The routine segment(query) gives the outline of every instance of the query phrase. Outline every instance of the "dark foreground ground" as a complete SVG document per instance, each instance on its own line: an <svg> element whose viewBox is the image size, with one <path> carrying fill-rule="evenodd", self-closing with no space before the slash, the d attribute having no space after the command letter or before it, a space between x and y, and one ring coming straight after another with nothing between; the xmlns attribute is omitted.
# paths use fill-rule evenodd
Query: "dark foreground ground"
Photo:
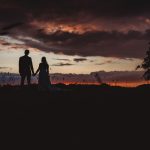
<svg viewBox="0 0 150 150"><path fill-rule="evenodd" d="M3 139L7 141L13 141L14 138L17 143L25 142L30 143L37 145L42 144L42 150L44 145L43 142L60 146L66 144L66 145L70 144L73 146L69 149L77 149L81 148L81 145L84 145L96 143L102 144L107 135L113 132L113 134L108 136L113 139L117 133L116 128L120 130L120 133L125 134L129 134L129 127L131 127L131 123L136 117L137 113L128 113L130 110L129 105L134 111L137 104L142 104L149 101L150 93L150 85L145 85L135 88L129 88L111 87L106 85L98 86L89 86L71 85L67 86L63 85L53 85L51 91L47 92L39 91L37 85L32 85L34 86L21 88L16 86L6 86L0 88L0 101L1 121L1 125L4 125L1 129L4 133ZM141 106L136 108L140 110ZM137 128L134 126L133 131ZM130 119L130 124L127 120ZM122 135L118 135L119 138ZM137 116L140 117L140 114ZM17 139L14 137L17 136Z"/></svg>

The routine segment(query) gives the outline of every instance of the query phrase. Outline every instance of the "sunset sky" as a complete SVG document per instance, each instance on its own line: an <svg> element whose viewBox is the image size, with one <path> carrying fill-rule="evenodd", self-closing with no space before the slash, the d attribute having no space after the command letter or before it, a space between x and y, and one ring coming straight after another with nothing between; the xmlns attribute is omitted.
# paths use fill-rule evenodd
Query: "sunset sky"
<svg viewBox="0 0 150 150"><path fill-rule="evenodd" d="M150 1L142 0L138 1L134 0L57 0L0 0L0 72L7 72L18 73L18 58L23 55L25 49L29 49L35 69L37 69L39 63L42 56L46 56L51 69L50 73L65 73L88 74L92 72L101 71L111 72L116 71L135 71L136 66L141 63L144 56L150 40Z"/></svg>

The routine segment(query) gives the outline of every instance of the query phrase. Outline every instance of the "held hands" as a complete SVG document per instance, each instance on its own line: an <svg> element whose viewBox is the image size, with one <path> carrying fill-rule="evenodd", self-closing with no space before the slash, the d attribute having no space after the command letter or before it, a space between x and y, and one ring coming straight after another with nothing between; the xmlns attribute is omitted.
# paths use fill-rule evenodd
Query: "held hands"
<svg viewBox="0 0 150 150"><path fill-rule="evenodd" d="M36 76L36 73L33 73L32 76Z"/></svg>

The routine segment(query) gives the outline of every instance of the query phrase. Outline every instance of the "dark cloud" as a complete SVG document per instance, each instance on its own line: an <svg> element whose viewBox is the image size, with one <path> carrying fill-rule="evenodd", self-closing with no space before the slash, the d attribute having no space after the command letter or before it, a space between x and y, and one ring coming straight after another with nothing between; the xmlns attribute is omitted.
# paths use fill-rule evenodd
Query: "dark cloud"
<svg viewBox="0 0 150 150"><path fill-rule="evenodd" d="M134 0L121 0L123 1L117 0L100 0L102 1L96 0L82 0L78 1L74 0L62 0L64 1L56 0L27 0L20 0L22 1L16 0L0 0L0 4L1 12L5 13L6 17L14 15L12 13L8 13L9 11L14 12L15 18L21 18L21 15L24 16L30 15L42 19L52 19L56 18L56 19L60 20L69 16L77 16L77 14L89 14L93 16L98 16L96 17L105 16L117 16L115 17L129 16L133 15L135 16L141 14L149 13L149 8L150 2L146 0L138 0L140 1ZM17 15L15 13L19 12ZM6 10L8 11L6 14Z"/></svg>
<svg viewBox="0 0 150 150"><path fill-rule="evenodd" d="M138 0L140 1L134 0L121 0L123 1L117 0L79 0L81 1L73 0L31 0L0 0L0 20L1 24L6 24L14 22L25 22L29 23L34 20L45 21L50 21L60 23L83 24L88 22L89 23L94 19L98 20L100 18L127 18L139 16L149 16L150 12L149 6L150 2L146 0Z"/></svg>
<svg viewBox="0 0 150 150"><path fill-rule="evenodd" d="M70 66L74 64L66 63L57 63L59 64L54 64L51 66Z"/></svg>
<svg viewBox="0 0 150 150"><path fill-rule="evenodd" d="M144 0L140 1L134 0L91 0L62 0L64 1L56 0L0 0L0 29L3 31L0 31L0 35L8 35L16 39L23 41L27 46L39 49L46 52L63 53L69 55L92 56L96 56L132 58L133 57L138 58L142 58L145 53L145 49L150 38L150 30L147 30L150 24L149 15L150 17L150 1ZM19 39L18 36L28 37L32 38L39 41L39 42L23 39ZM49 27L52 31L49 33L46 24L50 23ZM65 24L65 27L60 26ZM117 31L112 31L115 29ZM53 24L53 27L50 26Z"/></svg>
<svg viewBox="0 0 150 150"><path fill-rule="evenodd" d="M6 46L10 46L11 44L7 42L3 41L0 41L0 45Z"/></svg>
<svg viewBox="0 0 150 150"><path fill-rule="evenodd" d="M42 43L36 43L32 41L26 41L26 44L32 47L38 48L41 50L48 52L52 52L57 53L61 52L68 55L92 56L98 56L126 58L142 58L145 54L146 47L150 38L150 30L146 30L145 32L131 30L126 33L115 31L110 32L104 31L87 32L82 34L73 33L58 31L48 35L48 34L41 33L43 34L33 34L33 38L41 40Z"/></svg>
<svg viewBox="0 0 150 150"><path fill-rule="evenodd" d="M4 43L1 44L5 46L10 46L11 44L6 42Z"/></svg>
<svg viewBox="0 0 150 150"><path fill-rule="evenodd" d="M0 32L0 36L4 36L9 35L9 32Z"/></svg>
<svg viewBox="0 0 150 150"><path fill-rule="evenodd" d="M115 31L110 32L108 31L96 31L86 32L82 34L75 33L71 33L66 31L57 31L53 33L49 34L43 32L41 33L34 31L31 27L31 32L30 29L26 30L18 30L13 33L13 32L9 35L12 37L16 39L20 40L25 43L25 45L30 47L39 49L39 50L47 52L62 53L69 55L90 56L100 56L109 57L130 58L142 58L145 54L146 48L150 38L150 30L147 30L144 32L139 31L131 30L126 33ZM17 37L21 36L30 37L30 39L23 38L21 39Z"/></svg>
<svg viewBox="0 0 150 150"><path fill-rule="evenodd" d="M9 25L2 28L2 30L9 30L17 27L23 25L23 23L21 22L16 22L18 23L14 23Z"/></svg>
<svg viewBox="0 0 150 150"><path fill-rule="evenodd" d="M65 61L71 61L68 59L56 59L54 60Z"/></svg>
<svg viewBox="0 0 150 150"><path fill-rule="evenodd" d="M0 67L0 70L11 69L13 68L10 67Z"/></svg>
<svg viewBox="0 0 150 150"><path fill-rule="evenodd" d="M97 65L103 65L112 63L114 61L108 60L110 61L106 61L101 63L94 64Z"/></svg>
<svg viewBox="0 0 150 150"><path fill-rule="evenodd" d="M87 60L87 58L74 58L74 61L77 62L82 62Z"/></svg>

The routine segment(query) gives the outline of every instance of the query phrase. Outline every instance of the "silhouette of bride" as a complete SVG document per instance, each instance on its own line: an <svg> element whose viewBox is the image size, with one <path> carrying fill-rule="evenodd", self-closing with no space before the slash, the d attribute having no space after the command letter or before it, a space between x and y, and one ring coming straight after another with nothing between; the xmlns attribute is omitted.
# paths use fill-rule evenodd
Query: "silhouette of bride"
<svg viewBox="0 0 150 150"><path fill-rule="evenodd" d="M35 74L33 75L36 75L39 71L39 77L38 81L39 87L41 90L48 90L50 85L49 72L49 66L47 62L46 57L42 57L41 62L39 65L39 66Z"/></svg>

